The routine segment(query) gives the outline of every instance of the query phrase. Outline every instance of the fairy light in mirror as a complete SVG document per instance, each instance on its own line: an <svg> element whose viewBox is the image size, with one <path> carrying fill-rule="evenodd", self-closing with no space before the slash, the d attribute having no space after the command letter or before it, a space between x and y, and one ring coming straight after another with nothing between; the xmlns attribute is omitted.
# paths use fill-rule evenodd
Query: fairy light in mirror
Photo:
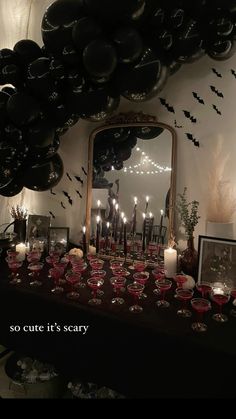
<svg viewBox="0 0 236 419"><path fill-rule="evenodd" d="M173 169L167 166L162 166L158 163L151 159L149 155L148 155L138 147L136 147L136 151L139 152L140 156L140 162L132 166L130 165L126 167L123 168L123 172L126 173L130 174L147 175L154 175L162 173L169 172Z"/></svg>

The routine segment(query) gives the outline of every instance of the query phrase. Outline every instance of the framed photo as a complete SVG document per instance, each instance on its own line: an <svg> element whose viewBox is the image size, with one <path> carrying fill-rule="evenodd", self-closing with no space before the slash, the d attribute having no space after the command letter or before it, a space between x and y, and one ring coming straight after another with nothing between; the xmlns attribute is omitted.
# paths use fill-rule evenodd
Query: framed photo
<svg viewBox="0 0 236 419"><path fill-rule="evenodd" d="M198 283L205 282L211 282L209 283L220 282L226 280L230 280L236 288L236 240L225 239L206 236L199 235L198 253L199 257L198 268Z"/></svg>
<svg viewBox="0 0 236 419"><path fill-rule="evenodd" d="M67 227L49 227L48 232L48 243L49 251L54 250L59 250L62 254L67 252L69 243L69 228Z"/></svg>
<svg viewBox="0 0 236 419"><path fill-rule="evenodd" d="M48 229L50 226L50 220L51 220L49 216L35 215L29 215L28 219L27 232L27 240L33 248L38 248L42 251L47 248L48 234Z"/></svg>

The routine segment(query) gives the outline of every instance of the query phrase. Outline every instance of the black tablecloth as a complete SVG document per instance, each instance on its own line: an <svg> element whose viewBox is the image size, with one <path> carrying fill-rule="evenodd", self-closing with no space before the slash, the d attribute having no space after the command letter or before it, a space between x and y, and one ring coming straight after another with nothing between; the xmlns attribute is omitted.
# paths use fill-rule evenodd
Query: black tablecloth
<svg viewBox="0 0 236 419"><path fill-rule="evenodd" d="M54 295L50 291L53 286L52 281L48 276L46 264L42 273L43 285L39 288L30 287L28 273L25 265L20 271L22 283L15 286L9 285L7 264L1 261L0 270L0 343L27 355L37 357L55 364L58 369L70 378L74 377L108 386L130 397L156 398L161 397L236 397L235 377L236 369L236 319L231 317L227 323L219 324L211 319L213 310L205 315L205 320L208 326L208 332L201 334L194 333L191 328L194 317L187 319L179 318L176 313L181 304L174 296L175 283L167 296L171 304L169 309L159 309L155 304L157 297L152 293L155 286L152 274L145 290L149 298L142 301L143 313L134 315L128 309L132 302L131 296L124 292L125 305L117 308L111 305L113 290L108 280L113 275L106 264L107 275L103 289L105 293L102 305L97 308L89 306L87 302L91 294L90 290L86 288L80 290L80 301L72 301L66 298L66 293L62 295ZM44 332L10 332L10 326L22 326L27 325L44 325ZM64 325L90 325L87 334L63 331ZM48 331L56 322L61 331ZM229 312L232 302L225 305L225 313ZM131 283L133 270L126 281ZM84 282L89 277L89 271L84 276ZM196 290L195 296L199 296Z"/></svg>

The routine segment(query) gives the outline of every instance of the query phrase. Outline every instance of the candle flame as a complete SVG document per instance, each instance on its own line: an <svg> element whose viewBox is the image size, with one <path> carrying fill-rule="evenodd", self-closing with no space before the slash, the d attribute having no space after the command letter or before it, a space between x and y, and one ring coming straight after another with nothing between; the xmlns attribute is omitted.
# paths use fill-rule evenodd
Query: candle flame
<svg viewBox="0 0 236 419"><path fill-rule="evenodd" d="M121 212L121 217L123 220L125 216L124 212Z"/></svg>
<svg viewBox="0 0 236 419"><path fill-rule="evenodd" d="M112 202L115 207L116 201L114 198Z"/></svg>
<svg viewBox="0 0 236 419"><path fill-rule="evenodd" d="M101 222L100 221L100 217L99 214L96 218L97 223Z"/></svg>
<svg viewBox="0 0 236 419"><path fill-rule="evenodd" d="M82 230L84 235L86 232L86 226L83 226Z"/></svg>
<svg viewBox="0 0 236 419"><path fill-rule="evenodd" d="M153 216L152 212L150 212L149 215L150 218L154 217Z"/></svg>
<svg viewBox="0 0 236 419"><path fill-rule="evenodd" d="M127 220L125 216L123 219L124 224L126 224Z"/></svg>
<svg viewBox="0 0 236 419"><path fill-rule="evenodd" d="M134 197L134 201L135 205L137 205L137 201L138 201L137 197Z"/></svg>
<svg viewBox="0 0 236 419"><path fill-rule="evenodd" d="M109 230L110 224L110 222L107 222L107 227Z"/></svg>
<svg viewBox="0 0 236 419"><path fill-rule="evenodd" d="M160 211L162 217L164 215L164 211L162 209Z"/></svg>
<svg viewBox="0 0 236 419"><path fill-rule="evenodd" d="M143 219L147 218L146 217L146 214L144 212L142 215Z"/></svg>
<svg viewBox="0 0 236 419"><path fill-rule="evenodd" d="M149 200L149 196L146 196L146 201L148 204Z"/></svg>
<svg viewBox="0 0 236 419"><path fill-rule="evenodd" d="M119 206L118 202L115 206L115 210L117 211L119 207Z"/></svg>
<svg viewBox="0 0 236 419"><path fill-rule="evenodd" d="M101 201L99 200L98 199L97 203L98 209L101 205Z"/></svg>

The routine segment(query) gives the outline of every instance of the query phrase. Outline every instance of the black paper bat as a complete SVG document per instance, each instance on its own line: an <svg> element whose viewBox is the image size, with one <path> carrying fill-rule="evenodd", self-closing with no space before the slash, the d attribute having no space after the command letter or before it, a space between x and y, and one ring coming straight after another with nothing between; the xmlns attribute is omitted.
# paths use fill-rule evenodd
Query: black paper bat
<svg viewBox="0 0 236 419"><path fill-rule="evenodd" d="M73 201L70 196L66 191L63 191L63 193L67 198L70 205L73 205Z"/></svg>
<svg viewBox="0 0 236 419"><path fill-rule="evenodd" d="M54 220L56 218L54 214L50 211L49 212L49 213L52 217Z"/></svg>
<svg viewBox="0 0 236 419"><path fill-rule="evenodd" d="M53 195L56 195L56 193L51 190L53 189L50 189L50 193Z"/></svg>
<svg viewBox="0 0 236 419"><path fill-rule="evenodd" d="M213 109L218 113L216 114L222 115L221 111L215 106L217 105L212 104Z"/></svg>
<svg viewBox="0 0 236 419"><path fill-rule="evenodd" d="M82 170L85 175L86 177L87 175L87 173L85 169L84 168L83 166L82 169Z"/></svg>
<svg viewBox="0 0 236 419"><path fill-rule="evenodd" d="M233 69L231 69L231 73L236 79L236 71Z"/></svg>
<svg viewBox="0 0 236 419"><path fill-rule="evenodd" d="M213 73L217 76L217 77L222 78L222 75L214 68L212 68Z"/></svg>
<svg viewBox="0 0 236 419"><path fill-rule="evenodd" d="M70 177L69 173L66 173L66 175L71 182L72 182L72 178Z"/></svg>
<svg viewBox="0 0 236 419"><path fill-rule="evenodd" d="M190 133L185 133L185 134L189 140L191 140L196 147L199 147L200 145L199 141L195 139L193 135Z"/></svg>
<svg viewBox="0 0 236 419"><path fill-rule="evenodd" d="M175 120L174 119L174 124L175 128L183 128L183 126L181 125L177 125L177 121Z"/></svg>
<svg viewBox="0 0 236 419"><path fill-rule="evenodd" d="M197 119L191 115L189 111L183 110L183 112L186 118L187 118L188 120L189 118L192 123L196 123L197 121Z"/></svg>
<svg viewBox="0 0 236 419"><path fill-rule="evenodd" d="M63 209L67 209L66 208L62 201L61 202L61 206Z"/></svg>
<svg viewBox="0 0 236 419"><path fill-rule="evenodd" d="M195 92L192 92L193 96L199 103L204 105L205 103L203 99Z"/></svg>
<svg viewBox="0 0 236 419"><path fill-rule="evenodd" d="M83 181L80 176L74 176L77 181L78 181L83 185L84 182Z"/></svg>
<svg viewBox="0 0 236 419"><path fill-rule="evenodd" d="M79 196L81 199L82 197L82 195L81 194L77 189L76 192Z"/></svg>
<svg viewBox="0 0 236 419"><path fill-rule="evenodd" d="M224 98L224 97L223 93L217 90L216 87L211 85L210 87L213 92L219 97Z"/></svg>
<svg viewBox="0 0 236 419"><path fill-rule="evenodd" d="M164 98L159 98L160 101L163 106L165 106L168 111L172 113L175 113L175 111L173 107L174 106L169 105Z"/></svg>

